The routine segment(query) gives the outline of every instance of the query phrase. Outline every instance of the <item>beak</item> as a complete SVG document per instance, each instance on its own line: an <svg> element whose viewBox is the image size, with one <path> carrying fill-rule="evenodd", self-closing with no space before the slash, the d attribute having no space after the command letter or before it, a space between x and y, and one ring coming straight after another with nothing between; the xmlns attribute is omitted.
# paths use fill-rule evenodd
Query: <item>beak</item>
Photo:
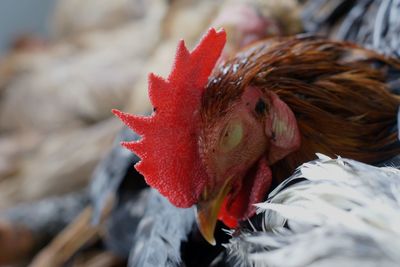
<svg viewBox="0 0 400 267"><path fill-rule="evenodd" d="M207 195L205 192L205 199L200 201L196 206L197 210L197 221L198 227L202 235L207 242L214 246L216 243L214 236L214 232L218 217L219 212L222 204L225 198L229 192L231 188L229 181L230 179L228 180L218 193L217 196L207 200Z"/></svg>

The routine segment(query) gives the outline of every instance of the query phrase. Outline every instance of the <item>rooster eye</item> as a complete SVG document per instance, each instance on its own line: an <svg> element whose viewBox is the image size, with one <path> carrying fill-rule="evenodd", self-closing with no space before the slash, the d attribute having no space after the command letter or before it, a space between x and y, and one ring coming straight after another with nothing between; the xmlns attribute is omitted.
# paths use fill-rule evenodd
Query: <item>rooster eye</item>
<svg viewBox="0 0 400 267"><path fill-rule="evenodd" d="M241 123L239 122L232 122L227 128L222 137L221 147L224 152L227 152L231 150L241 143L239 142L241 142L243 135L243 128Z"/></svg>

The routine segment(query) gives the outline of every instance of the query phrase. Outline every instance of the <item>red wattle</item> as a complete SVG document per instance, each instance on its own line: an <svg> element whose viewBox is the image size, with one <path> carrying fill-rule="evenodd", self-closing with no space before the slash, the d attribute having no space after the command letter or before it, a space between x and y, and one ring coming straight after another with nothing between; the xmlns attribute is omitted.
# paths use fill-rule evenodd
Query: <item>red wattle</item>
<svg viewBox="0 0 400 267"><path fill-rule="evenodd" d="M227 227L233 228L237 227L238 221L243 220L255 214L255 208L253 204L261 202L264 199L270 188L272 183L272 173L270 168L268 165L266 157L262 157L250 171L246 175L241 182L241 185L239 191L233 192L225 198L219 214L219 218Z"/></svg>

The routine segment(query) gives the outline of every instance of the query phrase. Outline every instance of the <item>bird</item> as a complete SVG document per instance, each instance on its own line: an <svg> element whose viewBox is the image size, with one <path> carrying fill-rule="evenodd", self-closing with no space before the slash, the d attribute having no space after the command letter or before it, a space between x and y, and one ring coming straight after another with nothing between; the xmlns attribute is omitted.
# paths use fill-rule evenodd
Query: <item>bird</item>
<svg viewBox="0 0 400 267"><path fill-rule="evenodd" d="M134 166L145 178L146 182L158 191L177 207L182 208L196 207L197 221L200 232L209 243L215 245L214 233L216 222L220 219L228 228L235 228L241 222L254 215L256 210L253 204L261 202L273 188L291 174L300 164L315 159L316 152L332 156L339 155L370 164L377 164L395 156L400 152L400 146L397 136L397 114L400 98L389 91L394 89L388 86L399 76L400 62L395 58L383 55L348 42L329 40L309 35L269 38L250 45L227 58L219 59L226 40L225 31L211 28L190 53L182 40L178 45L174 65L169 76L165 79L154 74L149 74L149 96L153 106L153 113L149 116L137 116L117 110L112 110L126 125L142 137L140 141L121 143L142 159Z"/></svg>
<svg viewBox="0 0 400 267"><path fill-rule="evenodd" d="M267 201L257 204L258 214L262 219L262 223L254 228L242 229L233 233L229 243L225 244L226 248L225 258L230 266L371 266L398 266L400 259L398 252L400 248L400 232L397 226L400 222L400 174L399 165L393 166L378 167L365 164L354 160L338 157L333 159L320 153L318 159L301 165L294 174L272 191Z"/></svg>

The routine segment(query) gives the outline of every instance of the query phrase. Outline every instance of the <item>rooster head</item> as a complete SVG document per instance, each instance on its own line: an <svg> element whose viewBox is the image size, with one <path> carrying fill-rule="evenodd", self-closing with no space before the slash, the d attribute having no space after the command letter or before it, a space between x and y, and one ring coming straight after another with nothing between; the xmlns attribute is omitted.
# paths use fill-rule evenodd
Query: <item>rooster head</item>
<svg viewBox="0 0 400 267"><path fill-rule="evenodd" d="M146 182L156 189L177 207L186 208L197 205L197 219L200 231L208 242L215 244L214 231L217 220L222 220L228 227L235 227L239 221L251 216L255 211L253 205L264 198L271 185L272 175L269 166L297 148L300 143L297 126L293 113L275 94L250 85L236 94L232 91L223 96L224 90L215 87L215 76L211 77L225 44L226 32L210 29L193 51L189 52L182 40L178 46L174 66L167 80L150 73L149 80L149 96L154 108L151 116L147 117L136 116L116 110L113 111L126 125L143 137L140 141L122 143L126 147L142 158L135 168L145 177ZM217 69L224 71L223 65Z"/></svg>

